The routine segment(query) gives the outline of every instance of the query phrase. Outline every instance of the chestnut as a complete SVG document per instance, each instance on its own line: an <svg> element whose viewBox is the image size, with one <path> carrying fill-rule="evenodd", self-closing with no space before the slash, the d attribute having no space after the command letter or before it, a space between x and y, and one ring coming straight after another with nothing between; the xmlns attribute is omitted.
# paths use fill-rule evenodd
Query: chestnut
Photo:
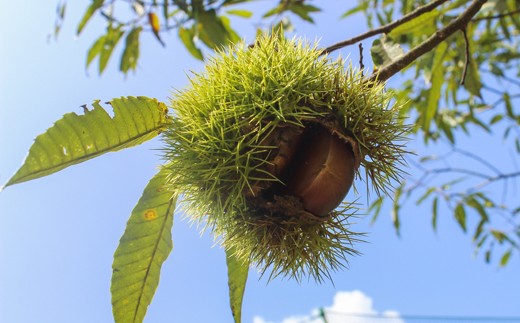
<svg viewBox="0 0 520 323"><path fill-rule="evenodd" d="M301 201L305 210L317 216L323 217L327 215L339 205L347 194L353 182L356 166L355 157L351 145L321 125L308 126L303 134L297 151L292 157L282 181L287 185L282 190L282 194L298 197Z"/></svg>

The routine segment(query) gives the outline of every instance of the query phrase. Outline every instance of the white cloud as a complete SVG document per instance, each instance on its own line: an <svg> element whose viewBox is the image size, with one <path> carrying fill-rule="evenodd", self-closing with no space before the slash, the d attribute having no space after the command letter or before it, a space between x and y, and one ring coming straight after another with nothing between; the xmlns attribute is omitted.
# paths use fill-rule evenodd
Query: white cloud
<svg viewBox="0 0 520 323"><path fill-rule="evenodd" d="M377 322L386 323L404 323L397 311L392 310L388 310L381 312L376 311L373 306L373 300L362 292L358 290L352 291L338 291L334 297L332 306L325 308L325 313L328 323L341 323L345 322L354 323L372 323L377 316ZM284 319L281 323L322 323L323 321L320 317L318 309L313 309L309 315L296 316L292 316ZM272 321L266 321L261 317L257 316L253 318L253 323L276 323ZM383 321L381 318L385 318Z"/></svg>

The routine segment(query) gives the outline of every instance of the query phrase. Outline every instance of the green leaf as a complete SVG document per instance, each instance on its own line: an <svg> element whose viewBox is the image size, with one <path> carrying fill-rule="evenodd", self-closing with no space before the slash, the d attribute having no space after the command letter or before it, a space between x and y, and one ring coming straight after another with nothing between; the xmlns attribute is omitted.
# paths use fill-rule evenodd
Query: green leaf
<svg viewBox="0 0 520 323"><path fill-rule="evenodd" d="M464 87L472 94L480 98L482 98L481 94L481 90L483 86L478 69L477 63L475 59L471 59L467 67L467 72L466 77L464 81Z"/></svg>
<svg viewBox="0 0 520 323"><path fill-rule="evenodd" d="M286 10L287 10L287 5L283 4L281 4L273 8L266 12L263 16L263 18L266 18L274 15L279 14Z"/></svg>
<svg viewBox="0 0 520 323"><path fill-rule="evenodd" d="M502 114L498 114L494 116L490 121L490 125L492 125L502 120L503 119L503 115Z"/></svg>
<svg viewBox="0 0 520 323"><path fill-rule="evenodd" d="M455 209L455 218L463 230L465 233L467 229L466 226L466 213L463 205L458 203Z"/></svg>
<svg viewBox="0 0 520 323"><path fill-rule="evenodd" d="M507 252L502 255L500 262L500 267L502 267L506 266L509 261L510 257L512 253L512 250L508 250Z"/></svg>
<svg viewBox="0 0 520 323"><path fill-rule="evenodd" d="M371 54L374 65L380 67L389 63L395 60L400 56L404 54L404 52L400 45L396 43L390 38L384 35L380 38L375 40L374 41L371 48Z"/></svg>
<svg viewBox="0 0 520 323"><path fill-rule="evenodd" d="M489 218L485 210L485 209L480 202L473 197L471 195L467 200L467 204L471 207L475 209L479 214L484 221L488 221Z"/></svg>
<svg viewBox="0 0 520 323"><path fill-rule="evenodd" d="M158 135L169 122L166 105L156 100L145 97L123 97L109 102L115 112L113 118L102 108L98 101L93 102L93 110L86 110L84 116L73 113L66 114L44 133L38 136L35 140L24 163L12 178L8 181L7 186L38 178L54 173L67 167L90 159L111 151L115 151L134 146L151 139Z"/></svg>
<svg viewBox="0 0 520 323"><path fill-rule="evenodd" d="M305 4L302 2L291 2L289 7L288 8L289 10L298 16L302 19L309 22L314 23L314 20L310 17L309 13L312 12L318 12L322 10L320 8L311 5Z"/></svg>
<svg viewBox="0 0 520 323"><path fill-rule="evenodd" d="M435 197L432 203L432 225L434 232L437 232L437 228L438 210L438 197Z"/></svg>
<svg viewBox="0 0 520 323"><path fill-rule="evenodd" d="M166 173L161 171L151 179L133 210L114 256L111 289L113 312L115 323L138 323L143 321L147 308L151 302L159 282L160 272L162 265L170 253L173 247L171 231L173 224L173 217L176 201L171 192L163 188L166 180Z"/></svg>
<svg viewBox="0 0 520 323"><path fill-rule="evenodd" d="M510 96L507 92L504 92L503 94L503 98L505 105L508 118L509 117L513 119L515 118L513 107Z"/></svg>
<svg viewBox="0 0 520 323"><path fill-rule="evenodd" d="M378 217L381 211L383 203L383 196L379 196L375 201L371 203L370 207L368 209L368 213L373 212L373 215L371 220L371 224L374 224Z"/></svg>
<svg viewBox="0 0 520 323"><path fill-rule="evenodd" d="M431 122L437 111L441 94L442 86L444 82L444 74L445 70L444 68L443 61L447 51L448 47L447 42L442 42L436 49L434 53L434 57L431 70L432 71L431 82L431 87L428 93L427 104L426 110L421 112L422 123L422 127L425 133L429 132Z"/></svg>
<svg viewBox="0 0 520 323"><path fill-rule="evenodd" d="M253 16L253 14L251 11L245 10L240 10L236 9L234 10L230 10L226 11L227 14L232 15L238 16L244 18L249 18Z"/></svg>
<svg viewBox="0 0 520 323"><path fill-rule="evenodd" d="M490 231L493 236L500 244L504 242L504 240L507 240L507 236L504 232L497 230L490 230Z"/></svg>
<svg viewBox="0 0 520 323"><path fill-rule="evenodd" d="M416 201L416 205L419 205L435 191L436 187L431 187Z"/></svg>
<svg viewBox="0 0 520 323"><path fill-rule="evenodd" d="M78 35L80 34L87 23L91 18L96 11L103 6L104 0L93 0L91 5L87 8L87 10L83 16L77 28L77 30L76 34Z"/></svg>
<svg viewBox="0 0 520 323"><path fill-rule="evenodd" d="M441 13L441 12L437 10L432 10L434 11L427 12L399 26L392 30L388 35L395 39L402 35L412 35L419 31L420 35L428 34L435 30L435 22Z"/></svg>
<svg viewBox="0 0 520 323"><path fill-rule="evenodd" d="M340 16L340 19L346 18L349 16L359 12L363 11L367 9L369 5L369 2L367 1L362 1L358 6L351 9L350 9L346 12Z"/></svg>
<svg viewBox="0 0 520 323"><path fill-rule="evenodd" d="M393 225L397 235L400 236L400 229L399 208L400 210L399 200L402 194L403 189L403 185L401 185L395 190L392 209L391 213Z"/></svg>
<svg viewBox="0 0 520 323"><path fill-rule="evenodd" d="M125 44L125 48L123 52L120 64L120 71L126 74L128 71L136 69L139 56L139 37L143 27L136 27L129 32L126 38Z"/></svg>
<svg viewBox="0 0 520 323"><path fill-rule="evenodd" d="M223 23L216 13L215 9L211 9L207 11L203 11L199 12L197 17L198 23L198 30L200 39L209 47L214 49L231 44L230 43L230 36Z"/></svg>
<svg viewBox="0 0 520 323"><path fill-rule="evenodd" d="M106 39L106 35L102 35L97 39L88 51L87 56L86 67L88 68L91 63L101 52L103 48Z"/></svg>
<svg viewBox="0 0 520 323"><path fill-rule="evenodd" d="M203 55L200 49L197 48L193 40L194 35L192 31L188 29L182 28L184 27L179 27L179 37L183 43L186 48L192 56L200 60L203 60Z"/></svg>
<svg viewBox="0 0 520 323"><path fill-rule="evenodd" d="M237 259L234 255L234 252L231 250L226 250L226 259L228 274L228 280L229 292L230 304L235 323L241 323L241 313L243 297L247 280L248 272L249 268L249 264L245 264Z"/></svg>
<svg viewBox="0 0 520 323"><path fill-rule="evenodd" d="M115 28L109 27L107 31L106 37L103 45L99 54L99 74L102 74L106 67L113 50L121 38L124 32L120 27Z"/></svg>

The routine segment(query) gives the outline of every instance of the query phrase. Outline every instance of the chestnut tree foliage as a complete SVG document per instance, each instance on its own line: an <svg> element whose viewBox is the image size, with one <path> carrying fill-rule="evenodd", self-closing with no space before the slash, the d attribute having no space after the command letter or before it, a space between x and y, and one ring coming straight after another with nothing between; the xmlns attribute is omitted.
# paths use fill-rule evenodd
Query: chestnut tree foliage
<svg viewBox="0 0 520 323"><path fill-rule="evenodd" d="M338 18L347 20L363 14L367 32L334 44L322 44L323 54L342 50L368 40L372 42L369 55L359 46L361 57L359 64L370 82L388 81L386 85L394 100L404 106L401 110L403 122L408 123L415 154L407 156L408 165L402 169L410 175L395 179L393 193L371 195L369 211L375 221L388 203L391 207L393 223L397 233L410 204L420 205L422 212L431 214L432 228L436 230L438 217L452 217L469 236L486 261L506 265L510 257L520 252L520 202L515 197L514 186L520 184L520 171L513 167L496 167L487 155L495 154L493 147L483 147L471 137L480 132L493 134L497 144L505 148L499 157L513 165L520 159L520 112L514 108L520 98L520 2L516 0L399 0L346 1ZM239 41L242 35L233 28L230 17L252 18L256 3L262 3L262 29L282 27L287 32L295 31L292 22L301 20L311 24L322 10L318 1L302 0L261 1L257 0L92 0L77 27L77 35L82 34L92 17L101 16L106 28L87 51L86 67L97 61L99 74L110 68L109 59L119 55L119 71L126 74L135 70L140 59L140 40L144 37L153 37L164 46L163 33L175 32L193 58L204 60L216 49ZM67 114L45 133L37 137L23 166L8 182L7 186L44 176L105 153L137 145L163 132L172 119L163 103L144 97L112 99L113 119L97 101L83 115ZM133 211L115 256L111 293L116 322L141 322L157 286L161 266L171 250L171 230L176 199L162 187L166 174L161 171L150 181ZM248 267L227 252L231 308L236 321L240 321L241 306ZM57 35L66 16L66 1L58 4L55 31ZM432 156L428 151L445 152Z"/></svg>

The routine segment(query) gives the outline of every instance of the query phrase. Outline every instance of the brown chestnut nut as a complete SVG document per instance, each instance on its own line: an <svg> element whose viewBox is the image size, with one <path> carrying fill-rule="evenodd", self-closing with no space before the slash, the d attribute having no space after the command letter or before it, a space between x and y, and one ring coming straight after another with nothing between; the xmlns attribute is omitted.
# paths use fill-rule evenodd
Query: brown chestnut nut
<svg viewBox="0 0 520 323"><path fill-rule="evenodd" d="M322 126L316 125L308 127L304 134L298 150L292 159L284 180L286 184L283 194L299 197L305 210L317 216L326 216L342 202L352 185L355 172L355 158L350 144L341 139Z"/></svg>

